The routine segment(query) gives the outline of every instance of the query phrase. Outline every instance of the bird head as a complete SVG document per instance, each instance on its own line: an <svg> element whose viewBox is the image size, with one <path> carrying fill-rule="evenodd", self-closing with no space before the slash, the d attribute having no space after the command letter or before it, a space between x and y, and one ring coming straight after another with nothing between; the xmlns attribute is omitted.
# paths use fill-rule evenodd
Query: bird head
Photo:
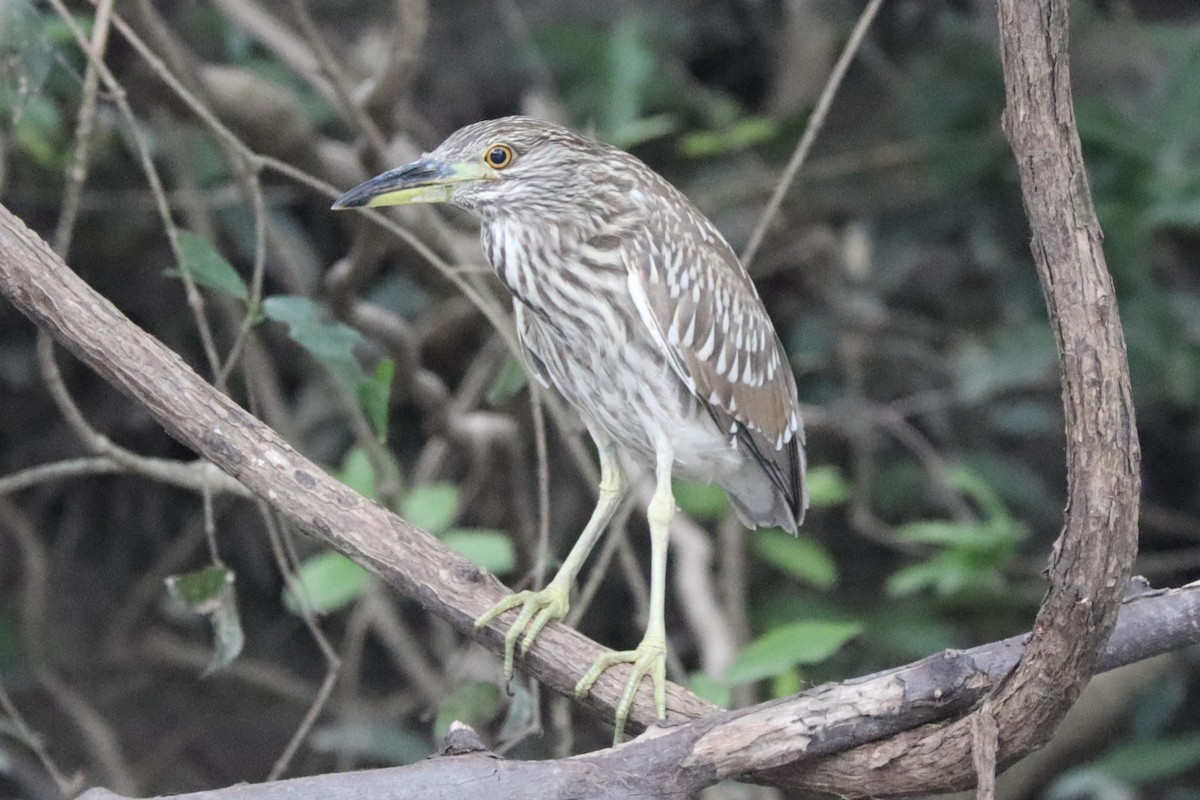
<svg viewBox="0 0 1200 800"><path fill-rule="evenodd" d="M607 168L630 157L618 150L544 121L526 117L509 117L475 123L459 129L432 151L414 162L383 173L351 189L335 201L333 209L425 203L449 203L472 211L487 220L505 214L554 216L591 205L600 195L629 189L618 178L620 171Z"/></svg>

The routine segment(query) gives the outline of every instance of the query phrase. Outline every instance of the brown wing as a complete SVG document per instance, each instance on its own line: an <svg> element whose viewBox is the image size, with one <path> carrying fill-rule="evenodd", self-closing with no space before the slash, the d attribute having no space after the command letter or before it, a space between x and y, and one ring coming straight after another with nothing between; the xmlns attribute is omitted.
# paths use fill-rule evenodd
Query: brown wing
<svg viewBox="0 0 1200 800"><path fill-rule="evenodd" d="M716 424L749 451L786 501L798 523L808 503L804 482L803 433L795 382L780 341L751 280L715 227L673 188L660 200L664 205L641 221L639 234L628 241L625 252L631 292L642 319L660 344L677 374L698 399L706 405Z"/></svg>

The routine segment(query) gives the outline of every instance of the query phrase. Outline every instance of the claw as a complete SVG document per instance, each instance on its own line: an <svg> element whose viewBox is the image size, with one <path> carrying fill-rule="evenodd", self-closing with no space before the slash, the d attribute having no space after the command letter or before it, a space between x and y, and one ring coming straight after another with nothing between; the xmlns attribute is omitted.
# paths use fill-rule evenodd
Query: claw
<svg viewBox="0 0 1200 800"><path fill-rule="evenodd" d="M540 591L525 591L506 597L474 621L475 628L482 628L502 614L519 606L521 611L505 635L504 673L505 680L511 679L514 671L515 652L519 643L522 652L528 651L536 638L551 621L562 619L567 613L569 606L569 590L552 582Z"/></svg>
<svg viewBox="0 0 1200 800"><path fill-rule="evenodd" d="M617 706L615 722L614 745L621 743L626 721L643 678L651 677L657 718L661 721L666 719L666 645L662 641L646 639L635 650L606 653L598 658L576 685L574 694L580 698L586 695L600 675L617 664L628 663L632 665L632 672Z"/></svg>

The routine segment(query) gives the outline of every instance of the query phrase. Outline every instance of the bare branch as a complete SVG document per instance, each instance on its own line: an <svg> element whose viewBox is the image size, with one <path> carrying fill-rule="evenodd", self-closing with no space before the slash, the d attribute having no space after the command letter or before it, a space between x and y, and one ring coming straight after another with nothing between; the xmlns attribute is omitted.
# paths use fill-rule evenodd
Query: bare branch
<svg viewBox="0 0 1200 800"><path fill-rule="evenodd" d="M71 272L22 222L0 206L0 292L110 382L143 404L170 434L233 475L254 494L267 499L297 527L348 554L464 633L475 634L472 620L506 594L501 584L429 535L366 500L326 474L232 400L216 392L175 354L136 326ZM603 651L599 645L561 625L553 625L524 659L524 667L542 682L568 693L588 665ZM611 670L592 692L588 704L610 715L623 688L622 670ZM672 719L677 721L709 713L713 707L678 686L668 693ZM630 716L642 728L656 719L652 703L642 700ZM497 651L503 639L499 626L493 626L477 634Z"/></svg>
<svg viewBox="0 0 1200 800"><path fill-rule="evenodd" d="M452 759L434 758L409 767L338 774L199 792L165 800L268 800L279 798L334 798L368 796L385 800L425 799L490 800L495 797L550 798L610 798L635 796L651 798L683 798L720 780L730 777L856 795L856 784L825 785L814 783L811 770L822 758L865 742L882 740L900 730L965 710L1010 674L1024 653L1024 635L964 651L938 654L911 665L846 682L816 687L798 696L711 716L655 736L645 736L629 744L583 756L533 762L505 761L488 752L472 752ZM1110 645L1100 657L1100 670L1126 665L1136 648L1142 658L1200 641L1200 584L1176 590L1146 593L1125 603ZM104 790L85 792L81 800L120 800ZM875 746L880 758L890 750L887 741ZM1151 625L1158 634L1152 643L1143 636ZM747 776L746 769L763 770Z"/></svg>

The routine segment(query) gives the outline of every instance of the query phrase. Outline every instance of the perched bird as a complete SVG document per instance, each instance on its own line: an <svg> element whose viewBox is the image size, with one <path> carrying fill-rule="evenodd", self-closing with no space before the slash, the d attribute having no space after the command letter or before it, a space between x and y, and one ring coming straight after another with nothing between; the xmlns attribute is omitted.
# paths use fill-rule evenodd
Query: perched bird
<svg viewBox="0 0 1200 800"><path fill-rule="evenodd" d="M721 485L746 526L779 526L794 534L806 511L804 436L795 382L783 348L751 280L718 230L681 192L632 155L550 123L526 117L509 117L467 125L419 160L384 173L350 190L335 202L334 209L414 203L451 203L479 217L483 252L513 297L516 326L528 369L543 385L557 389L582 417L598 449L601 472L598 503L576 544L546 588L510 595L474 622L480 628L510 609L520 609L506 636L504 675L511 677L515 647L527 650L547 624L566 615L572 583L628 488L624 459L653 468L657 485L647 514L652 545L649 616L643 640L635 650L603 654L578 682L575 693L582 697L603 672L619 662L634 666L616 713L617 740L643 677L651 677L658 718L665 719L666 636L664 614L668 529L674 513L673 474Z"/></svg>

